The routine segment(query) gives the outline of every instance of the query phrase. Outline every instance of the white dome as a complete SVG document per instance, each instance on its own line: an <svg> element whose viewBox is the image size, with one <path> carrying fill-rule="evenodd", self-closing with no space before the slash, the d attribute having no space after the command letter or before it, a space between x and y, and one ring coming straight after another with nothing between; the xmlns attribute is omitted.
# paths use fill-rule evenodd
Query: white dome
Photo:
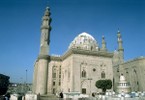
<svg viewBox="0 0 145 100"><path fill-rule="evenodd" d="M92 50L93 51L98 50L98 45L95 39L93 38L95 37L93 37L89 34L85 32L84 32L80 34L76 37L75 38L70 44L69 46L69 50L71 48L75 48L87 50Z"/></svg>
<svg viewBox="0 0 145 100"><path fill-rule="evenodd" d="M125 81L126 81L125 76L124 77L122 73L120 77L120 82Z"/></svg>

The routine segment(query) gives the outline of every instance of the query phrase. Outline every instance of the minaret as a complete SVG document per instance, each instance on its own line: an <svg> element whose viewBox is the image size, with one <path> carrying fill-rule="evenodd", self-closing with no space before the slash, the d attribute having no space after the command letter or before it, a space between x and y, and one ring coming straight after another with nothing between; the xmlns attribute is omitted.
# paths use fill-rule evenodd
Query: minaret
<svg viewBox="0 0 145 100"><path fill-rule="evenodd" d="M119 58L122 64L123 61L124 63L124 50L122 45L123 41L122 40L120 31L118 30L117 34L118 42L118 46Z"/></svg>
<svg viewBox="0 0 145 100"><path fill-rule="evenodd" d="M40 55L48 55L49 51L50 36L51 26L50 27L51 20L50 15L50 11L49 7L47 7L44 15L42 19L41 34L40 50Z"/></svg>
<svg viewBox="0 0 145 100"><path fill-rule="evenodd" d="M101 51L107 51L106 45L105 38L106 37L102 36L102 46Z"/></svg>
<svg viewBox="0 0 145 100"><path fill-rule="evenodd" d="M48 6L45 11L45 13L42 19L41 32L41 37L40 48L40 52L38 58L35 63L34 66L34 70L33 85L33 92L37 94L44 95L48 94L47 93L47 86L48 74L48 70L49 60L50 62L49 57L49 51L50 35L51 27L50 25L51 21L50 14L50 10Z"/></svg>

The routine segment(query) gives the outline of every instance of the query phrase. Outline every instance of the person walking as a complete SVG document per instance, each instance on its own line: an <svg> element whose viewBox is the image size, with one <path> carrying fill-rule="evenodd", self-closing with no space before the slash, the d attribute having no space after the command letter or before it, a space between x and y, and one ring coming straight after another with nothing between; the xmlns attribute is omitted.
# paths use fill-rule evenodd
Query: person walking
<svg viewBox="0 0 145 100"><path fill-rule="evenodd" d="M60 94L59 94L61 99L59 100L64 100L62 99L63 97L63 93L61 91Z"/></svg>

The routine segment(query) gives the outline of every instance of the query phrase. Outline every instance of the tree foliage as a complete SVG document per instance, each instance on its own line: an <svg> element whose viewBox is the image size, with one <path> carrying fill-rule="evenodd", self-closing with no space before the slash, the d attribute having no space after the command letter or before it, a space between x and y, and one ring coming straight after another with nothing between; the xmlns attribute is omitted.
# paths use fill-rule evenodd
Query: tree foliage
<svg viewBox="0 0 145 100"><path fill-rule="evenodd" d="M9 83L9 77L4 75L0 74L0 95L3 95L7 92Z"/></svg>
<svg viewBox="0 0 145 100"><path fill-rule="evenodd" d="M105 79L107 80L100 80L96 81L96 84L95 84L97 88L102 89L103 92L106 92L106 89L111 89L112 87L112 81L109 79Z"/></svg>

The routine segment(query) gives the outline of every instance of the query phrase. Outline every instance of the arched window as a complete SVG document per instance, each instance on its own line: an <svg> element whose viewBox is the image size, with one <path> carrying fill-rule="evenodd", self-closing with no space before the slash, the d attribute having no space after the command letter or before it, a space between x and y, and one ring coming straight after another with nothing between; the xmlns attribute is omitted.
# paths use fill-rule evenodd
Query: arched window
<svg viewBox="0 0 145 100"><path fill-rule="evenodd" d="M85 79L86 75L86 71L84 69L82 72L82 77L84 77Z"/></svg>
<svg viewBox="0 0 145 100"><path fill-rule="evenodd" d="M105 73L104 70L101 74L101 78L105 78Z"/></svg>

